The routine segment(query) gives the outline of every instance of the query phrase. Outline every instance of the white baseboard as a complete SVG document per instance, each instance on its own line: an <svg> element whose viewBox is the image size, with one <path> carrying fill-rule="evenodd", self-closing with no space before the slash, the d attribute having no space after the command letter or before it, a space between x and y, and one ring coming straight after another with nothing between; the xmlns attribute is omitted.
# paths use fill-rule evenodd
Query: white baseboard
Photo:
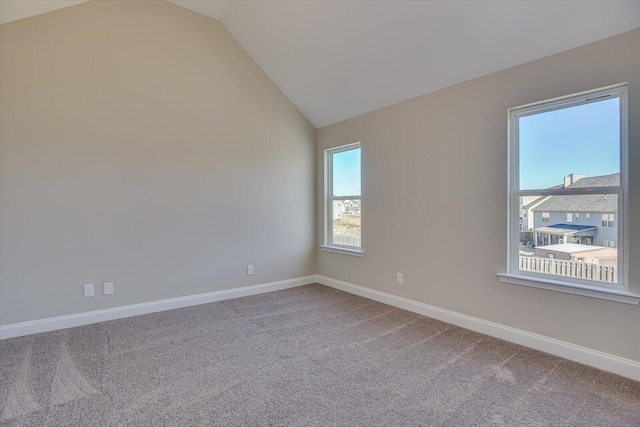
<svg viewBox="0 0 640 427"><path fill-rule="evenodd" d="M413 312L458 326L545 352L629 378L640 381L640 362L627 359L500 324L451 311L412 300L319 275L311 275L303 277L256 285L124 306L75 314L0 326L0 339L5 339L129 317L264 293L317 283Z"/></svg>
<svg viewBox="0 0 640 427"><path fill-rule="evenodd" d="M219 301L297 287L316 282L316 275L309 276L225 290L211 292L174 298L129 305L81 313L36 320L0 326L0 340L38 333L63 329L123 318Z"/></svg>
<svg viewBox="0 0 640 427"><path fill-rule="evenodd" d="M489 321L473 317L412 300L319 275L317 275L317 282L324 285L383 303L481 333L555 355L629 378L640 381L640 362L634 361L558 340Z"/></svg>

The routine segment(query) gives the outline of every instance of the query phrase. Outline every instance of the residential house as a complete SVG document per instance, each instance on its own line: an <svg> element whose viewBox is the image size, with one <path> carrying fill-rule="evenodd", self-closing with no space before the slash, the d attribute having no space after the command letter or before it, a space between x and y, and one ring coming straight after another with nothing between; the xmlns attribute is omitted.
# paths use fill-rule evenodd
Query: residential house
<svg viewBox="0 0 640 427"><path fill-rule="evenodd" d="M553 245L567 243L573 243L585 245L594 245L613 248L617 248L617 211L618 201L616 195L562 195L546 197L542 202L535 201L529 207L533 217L533 237L536 246ZM619 185L620 173L588 178L572 179L567 187L602 187Z"/></svg>

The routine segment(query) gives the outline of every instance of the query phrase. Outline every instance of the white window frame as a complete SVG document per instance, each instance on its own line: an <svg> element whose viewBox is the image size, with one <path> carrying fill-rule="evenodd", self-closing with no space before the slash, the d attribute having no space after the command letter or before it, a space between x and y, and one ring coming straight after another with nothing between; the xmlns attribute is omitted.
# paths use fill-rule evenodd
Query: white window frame
<svg viewBox="0 0 640 427"><path fill-rule="evenodd" d="M497 274L502 282L511 283L637 305L640 301L640 289L630 289L628 277L628 217L626 196L628 192L628 122L627 83L610 86L512 108L508 109L508 211L507 272ZM527 116L599 101L606 97L620 98L620 186L612 187L569 188L519 190L519 118ZM561 276L519 270L519 233L518 229L519 197L530 195L541 196L566 195L591 195L594 194L618 194L618 284L610 284Z"/></svg>
<svg viewBox="0 0 640 427"><path fill-rule="evenodd" d="M615 225L615 214L602 214L602 224L601 222L602 227L606 227L613 228Z"/></svg>
<svg viewBox="0 0 640 427"><path fill-rule="evenodd" d="M333 166L332 162L334 153L335 154L360 148L362 157L362 145L360 141L342 146L326 149L324 153L324 163L325 167L324 174L325 179L324 204L324 213L325 217L324 224L324 244L320 246L321 250L331 252L361 257L364 256L362 233L362 228L361 231L360 248L350 246L334 244L332 241L333 217L332 207L335 200L348 200L355 199L360 200L360 210L362 216L362 178L361 183L360 195L337 196L333 196ZM361 162L361 175L362 173L362 160Z"/></svg>
<svg viewBox="0 0 640 427"><path fill-rule="evenodd" d="M573 214L571 213L567 213L566 216L566 220L565 222L569 223L573 222Z"/></svg>

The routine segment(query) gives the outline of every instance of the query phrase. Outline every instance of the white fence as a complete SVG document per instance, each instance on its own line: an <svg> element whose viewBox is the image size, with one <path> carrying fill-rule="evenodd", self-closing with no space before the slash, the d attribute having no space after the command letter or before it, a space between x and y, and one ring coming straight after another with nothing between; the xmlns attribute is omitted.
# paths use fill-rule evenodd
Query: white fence
<svg viewBox="0 0 640 427"><path fill-rule="evenodd" d="M519 255L519 270L551 274L561 276L572 277L611 283L617 283L617 270L615 266L609 266L573 261L526 256Z"/></svg>
<svg viewBox="0 0 640 427"><path fill-rule="evenodd" d="M361 247L361 237L359 236L346 235L338 234L333 234L333 243L335 244L348 246Z"/></svg>

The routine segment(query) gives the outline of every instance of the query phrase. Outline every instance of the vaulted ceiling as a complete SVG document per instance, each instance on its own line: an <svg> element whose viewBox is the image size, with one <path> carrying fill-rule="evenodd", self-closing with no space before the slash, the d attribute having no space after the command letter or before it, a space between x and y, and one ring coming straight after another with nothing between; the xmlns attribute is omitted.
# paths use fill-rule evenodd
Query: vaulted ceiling
<svg viewBox="0 0 640 427"><path fill-rule="evenodd" d="M219 20L315 127L320 127L387 106L464 81L567 50L640 27L640 0L582 0L531 1L527 0L409 1L246 0L242 1L200 0L167 0L172 3ZM81 3L87 0L0 0L0 18L3 23Z"/></svg>

